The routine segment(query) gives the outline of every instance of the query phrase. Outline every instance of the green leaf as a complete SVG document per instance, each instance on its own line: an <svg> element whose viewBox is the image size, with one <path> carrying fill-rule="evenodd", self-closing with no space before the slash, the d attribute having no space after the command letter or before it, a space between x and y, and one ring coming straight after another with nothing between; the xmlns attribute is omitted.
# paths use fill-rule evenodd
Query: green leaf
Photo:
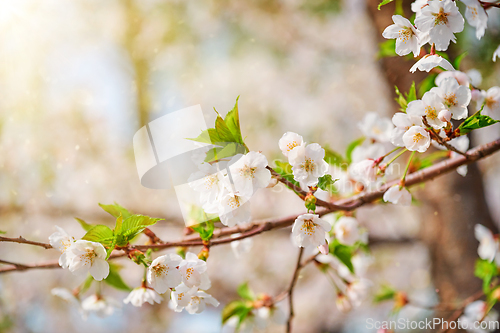
<svg viewBox="0 0 500 333"><path fill-rule="evenodd" d="M210 149L207 153L205 160L208 163L212 162L226 158L230 158L238 154L246 154L246 149L243 145L233 142L229 142L231 143L226 143L224 147L218 147Z"/></svg>
<svg viewBox="0 0 500 333"><path fill-rule="evenodd" d="M377 56L379 59L387 57L393 57L398 56L396 52L395 51L396 43L396 39L390 39L388 40L383 42L379 44L379 50Z"/></svg>
<svg viewBox="0 0 500 333"><path fill-rule="evenodd" d="M315 211L316 207L317 198L311 193L308 193L304 201L306 209L309 211Z"/></svg>
<svg viewBox="0 0 500 333"><path fill-rule="evenodd" d="M0 230L0 234L5 234L8 232Z"/></svg>
<svg viewBox="0 0 500 333"><path fill-rule="evenodd" d="M453 64L455 69L459 70L460 66L461 63L464 57L467 56L468 52L464 52L455 58L454 62Z"/></svg>
<svg viewBox="0 0 500 333"><path fill-rule="evenodd" d="M75 221L76 219L85 231L89 231L94 225L89 224L87 223L83 220L79 218L75 217Z"/></svg>
<svg viewBox="0 0 500 333"><path fill-rule="evenodd" d="M351 249L347 246L339 244L333 248L335 249L331 252L353 273L354 273L354 268L351 260L352 258L352 253Z"/></svg>
<svg viewBox="0 0 500 333"><path fill-rule="evenodd" d="M473 130L489 126L499 122L498 120L495 120L490 117L485 115L481 115L482 108L478 111L476 113L469 117L461 124L457 130L458 130L461 136L467 134Z"/></svg>
<svg viewBox="0 0 500 333"><path fill-rule="evenodd" d="M300 184L296 181L294 179L293 175L292 166L288 163L277 160L275 162L275 168L273 169L285 179L289 181L291 183L300 188ZM286 186L292 190L294 189Z"/></svg>
<svg viewBox="0 0 500 333"><path fill-rule="evenodd" d="M327 146L324 147L325 152L325 156L324 160L329 164L332 165L337 166L345 170L348 166L348 164L345 158L340 154L332 150Z"/></svg>
<svg viewBox="0 0 500 333"><path fill-rule="evenodd" d="M448 156L448 151L436 151L422 158L420 158L418 154L413 157L412 163L413 167L417 170L420 170L428 167L432 165L433 165L433 163L439 159L444 158Z"/></svg>
<svg viewBox="0 0 500 333"><path fill-rule="evenodd" d="M224 121L223 118L218 115L216 119L215 126L215 128L219 138L220 138L221 142L237 142L236 138L233 135L233 134Z"/></svg>
<svg viewBox="0 0 500 333"><path fill-rule="evenodd" d="M390 300L394 299L394 298L396 294L396 290L390 286L388 285L382 285L380 291L376 293L374 297L374 301L375 303L379 303L383 301Z"/></svg>
<svg viewBox="0 0 500 333"><path fill-rule="evenodd" d="M428 91L432 88L435 87L435 80L437 76L437 74L429 74L425 79L421 81L418 88L418 92L419 96L422 96Z"/></svg>
<svg viewBox="0 0 500 333"><path fill-rule="evenodd" d="M211 239L213 235L214 229L214 222L212 221L208 221L206 222L205 222L190 226L193 230L199 233L201 239L205 241L207 241Z"/></svg>
<svg viewBox="0 0 500 333"><path fill-rule="evenodd" d="M417 98L416 92L416 88L415 81L413 81L409 91L406 95L406 100L408 104L412 101L416 100Z"/></svg>
<svg viewBox="0 0 500 333"><path fill-rule="evenodd" d="M140 233L147 227L155 224L159 221L164 219L158 218L153 218L148 216L140 215L132 215L124 220L122 227L123 242L127 242L127 243L135 237ZM123 246L118 244L116 245Z"/></svg>
<svg viewBox="0 0 500 333"><path fill-rule="evenodd" d="M222 324L223 324L230 318L234 316L238 317L239 318L239 322L238 327L245 319L253 308L251 305L247 305L246 302L242 301L233 301L226 305L222 311L221 315L222 317Z"/></svg>
<svg viewBox="0 0 500 333"><path fill-rule="evenodd" d="M383 0L383 1L379 3L378 8L378 10L381 10L381 7L384 5L388 4L394 0Z"/></svg>
<svg viewBox="0 0 500 333"><path fill-rule="evenodd" d="M355 148L363 143L365 139L366 138L362 137L360 138L355 140L350 143L347 148L346 153L346 158L348 163L350 164L352 161L352 153Z"/></svg>
<svg viewBox="0 0 500 333"><path fill-rule="evenodd" d="M79 294L84 294L91 286L94 281L94 278L89 274L85 280L82 284L79 289Z"/></svg>
<svg viewBox="0 0 500 333"><path fill-rule="evenodd" d="M254 292L250 289L247 282L244 283L238 286L237 291L238 295L243 299L251 301L255 300L255 296Z"/></svg>
<svg viewBox="0 0 500 333"><path fill-rule="evenodd" d="M406 112L407 104L408 104L407 100L401 92L397 86L395 86L395 91L398 97L395 98L395 101L400 105L400 109L398 109L402 112Z"/></svg>
<svg viewBox="0 0 500 333"><path fill-rule="evenodd" d="M224 121L228 128L231 132L237 143L244 144L242 136L240 127L239 118L238 103L239 97L238 95L235 105L232 110L228 112L224 120Z"/></svg>
<svg viewBox="0 0 500 333"><path fill-rule="evenodd" d="M121 215L125 218L126 218L132 215L129 211L115 202L114 204L107 205L99 203L99 206L104 210L116 218L117 218Z"/></svg>
<svg viewBox="0 0 500 333"><path fill-rule="evenodd" d="M196 138L186 138L189 140L205 143L214 144L221 142L223 142L219 137L215 129L213 128L209 128L209 129L202 131L202 133Z"/></svg>
<svg viewBox="0 0 500 333"><path fill-rule="evenodd" d="M495 263L487 260L478 259L476 262L474 274L477 277L483 280L483 290L486 294L489 293L491 280L498 275L498 269Z"/></svg>
<svg viewBox="0 0 500 333"><path fill-rule="evenodd" d="M321 189L330 193L334 193L336 190L334 183L339 179L332 179L332 176L328 174L327 175L320 177L318 183L318 187Z"/></svg>
<svg viewBox="0 0 500 333"><path fill-rule="evenodd" d="M109 263L110 267L109 275L104 279L104 283L105 282L111 286L119 290L126 291L130 291L133 289L127 285L123 280L119 273L119 271L121 267L115 264L113 264Z"/></svg>
<svg viewBox="0 0 500 333"><path fill-rule="evenodd" d="M109 227L102 225L96 225L90 229L81 239L100 243L106 247L110 247L113 242L114 238L113 232Z"/></svg>

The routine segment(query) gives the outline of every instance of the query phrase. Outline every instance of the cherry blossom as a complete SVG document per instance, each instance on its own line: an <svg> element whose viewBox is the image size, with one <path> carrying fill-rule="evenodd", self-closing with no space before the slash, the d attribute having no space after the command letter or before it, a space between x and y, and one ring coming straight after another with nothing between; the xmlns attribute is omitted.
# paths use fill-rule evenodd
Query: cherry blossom
<svg viewBox="0 0 500 333"><path fill-rule="evenodd" d="M284 155L288 157L289 152L296 147L301 146L306 144L303 140L302 136L299 135L293 132L286 132L279 141L279 147Z"/></svg>
<svg viewBox="0 0 500 333"><path fill-rule="evenodd" d="M163 255L157 258L152 262L147 271L147 280L153 289L160 294L164 293L168 290L177 286L182 282L182 278L181 274L177 268L183 260L179 255L170 253L170 254Z"/></svg>
<svg viewBox="0 0 500 333"><path fill-rule="evenodd" d="M487 228L480 224L476 224L474 229L474 233L476 238L480 244L478 248L478 254L480 258L485 260L492 261L494 260L499 250L499 242L494 236L490 229Z"/></svg>
<svg viewBox="0 0 500 333"><path fill-rule="evenodd" d="M217 198L222 189L223 185L222 185L225 175L223 171L218 171L218 164L212 165L208 163L203 163L197 167L201 170L199 172L193 173L189 179L189 186L196 191L200 192L200 200L205 206L210 205L217 201Z"/></svg>
<svg viewBox="0 0 500 333"><path fill-rule="evenodd" d="M345 313L351 311L352 309L352 305L347 296L341 293L340 292L337 296L336 303L337 309L340 311Z"/></svg>
<svg viewBox="0 0 500 333"><path fill-rule="evenodd" d="M418 38L418 32L413 25L409 20L399 15L393 15L392 18L394 24L387 27L382 34L384 38L389 39L396 39L396 53L401 56L403 56L413 52L415 58L420 54L420 46Z"/></svg>
<svg viewBox="0 0 500 333"><path fill-rule="evenodd" d="M73 253L68 250L74 242L74 239L61 228L55 225L56 232L49 236L49 241L51 246L61 252L61 255L59 259L59 265L64 268L68 268L73 258Z"/></svg>
<svg viewBox="0 0 500 333"><path fill-rule="evenodd" d="M199 314L205 310L207 303L215 307L219 306L219 302L212 296L203 291L197 290L191 297L189 303L185 306L186 311L190 314Z"/></svg>
<svg viewBox="0 0 500 333"><path fill-rule="evenodd" d="M484 107L482 113L482 114L487 115L491 117L496 119L500 119L500 87L495 86L487 90L484 94Z"/></svg>
<svg viewBox="0 0 500 333"><path fill-rule="evenodd" d="M427 6L427 4L429 0L415 0L411 5L411 10L416 13L416 16L419 16L421 13L423 7Z"/></svg>
<svg viewBox="0 0 500 333"><path fill-rule="evenodd" d="M387 118L379 116L376 112L368 112L358 126L365 137L382 142L389 142L391 133L393 128L391 121Z"/></svg>
<svg viewBox="0 0 500 333"><path fill-rule="evenodd" d="M461 0L466 6L466 10L465 15L467 22L472 26L476 28L476 38L481 39L484 35L487 27L487 23L488 17L483 7L478 0Z"/></svg>
<svg viewBox="0 0 500 333"><path fill-rule="evenodd" d="M429 0L427 5L421 9L421 13L415 20L415 24L420 31L429 33L430 40L429 43L435 44L436 49L440 51L444 51L448 48L450 41L457 42L454 34L462 31L464 27L464 19L460 13L457 6L453 0Z"/></svg>
<svg viewBox="0 0 500 333"><path fill-rule="evenodd" d="M451 71L445 71L438 74L435 80L435 82L436 86L440 86L443 81L448 78L455 78L458 83L462 86L464 86L469 87L470 81L470 76L467 74L457 70L453 70L453 71L449 70Z"/></svg>
<svg viewBox="0 0 500 333"><path fill-rule="evenodd" d="M71 261L69 264L69 270L76 275L85 275L89 272L95 280L100 281L108 276L109 272L109 265L106 260L106 251L103 245L99 243L83 240L76 240L68 249L71 253Z"/></svg>
<svg viewBox="0 0 500 333"><path fill-rule="evenodd" d="M320 246L326 244L326 232L330 231L331 227L330 223L319 218L319 215L313 214L303 214L297 217L292 228L292 234L293 240L296 245L300 247L316 246Z"/></svg>
<svg viewBox="0 0 500 333"><path fill-rule="evenodd" d="M469 147L470 141L468 137L466 136L460 136L458 137L453 139L449 141L448 140L448 144L452 146L458 150L462 152L466 152ZM468 170L468 166L466 165L462 165L456 169L457 173L465 177L467 174ZM441 150L447 150L446 146L441 145L438 143L433 141L432 144L437 148ZM457 157L461 154L459 154L453 151L450 151L450 157L453 158ZM444 138L446 136L444 133L440 135Z"/></svg>
<svg viewBox="0 0 500 333"><path fill-rule="evenodd" d="M412 126L403 136L403 141L407 149L411 151L417 151L422 153L426 151L430 145L430 141L431 142L429 133L422 127L418 126Z"/></svg>
<svg viewBox="0 0 500 333"><path fill-rule="evenodd" d="M353 179L358 181L364 184L364 185L368 185L376 181L377 177L378 167L373 159L366 159L356 163L353 163L350 169L350 174Z"/></svg>
<svg viewBox="0 0 500 333"><path fill-rule="evenodd" d="M430 91L425 93L422 100L415 100L409 103L406 111L409 116L425 116L429 125L436 129L439 129L446 126L446 123L440 120L438 117L440 111L446 108L443 103L443 99L438 95L436 91ZM459 85L453 78L448 80L454 81L457 86Z"/></svg>
<svg viewBox="0 0 500 333"><path fill-rule="evenodd" d="M81 305L83 310L89 313L93 313L100 317L106 317L111 315L121 308L121 304L116 300L110 297L106 297L99 295L94 294L88 297L82 301Z"/></svg>
<svg viewBox="0 0 500 333"><path fill-rule="evenodd" d="M496 62L497 57L500 58L500 44L495 51L494 51L492 60L495 62Z"/></svg>
<svg viewBox="0 0 500 333"><path fill-rule="evenodd" d="M299 146L289 152L288 159L289 157L289 162L292 166L293 175L295 180L303 183L307 186L315 186L318 182L318 178L324 176L328 170L328 163L324 161L325 151L319 144L315 143L312 144Z"/></svg>
<svg viewBox="0 0 500 333"><path fill-rule="evenodd" d="M233 241L229 244L231 244L231 248L236 258L241 258L245 255L250 252L251 248L252 248L253 242L252 238L248 237L240 240L237 240ZM242 234L238 233L235 233L237 234L233 234L229 237L234 238L238 237Z"/></svg>
<svg viewBox="0 0 500 333"><path fill-rule="evenodd" d="M468 106L471 100L471 92L469 88L465 86L459 84L456 79L452 78L447 78L442 80L438 86L431 89L429 93L434 93L441 98L441 101L452 114L452 119L458 120L467 118L468 114L467 106Z"/></svg>
<svg viewBox="0 0 500 333"><path fill-rule="evenodd" d="M492 309L486 314L487 309L488 311L488 305L486 302L479 300L480 301L475 301L467 305L464 310L464 314L459 318L462 327L466 327L468 332L481 333L493 332L495 329L487 329L477 328L477 322L486 322L484 326L489 327L495 328L499 317L497 310Z"/></svg>
<svg viewBox="0 0 500 333"><path fill-rule="evenodd" d="M384 193L383 198L384 202L390 202L394 204L400 204L404 206L408 206L411 205L412 197L410 193L406 188L399 185L395 185L391 187Z"/></svg>
<svg viewBox="0 0 500 333"><path fill-rule="evenodd" d="M401 147L405 146L403 140L403 136L410 127L415 126L423 126L422 120L421 116L417 116L408 114L409 113L398 112L392 117L392 121L396 128L394 128L391 134L391 143L397 146Z"/></svg>
<svg viewBox="0 0 500 333"><path fill-rule="evenodd" d="M123 301L126 304L130 303L136 307L140 307L146 302L152 305L154 305L155 302L159 304L163 301L162 297L154 290L150 288L144 287L140 287L132 290L130 293Z"/></svg>
<svg viewBox="0 0 500 333"><path fill-rule="evenodd" d="M219 204L219 214L222 225L223 224L230 227L235 226L236 224L249 222L251 218L250 206L248 204L244 204L250 199L248 197L240 195L239 193L234 193L227 190L221 197Z"/></svg>
<svg viewBox="0 0 500 333"><path fill-rule="evenodd" d="M444 58L440 56L435 54L433 55L427 54L419 60L410 68L410 72L414 73L417 70L429 72L432 69L439 66L446 70L454 71L455 70L451 64Z"/></svg>
<svg viewBox="0 0 500 333"><path fill-rule="evenodd" d="M236 191L245 196L250 196L258 189L267 187L271 179L271 173L267 168L268 162L265 156L258 152L250 152L245 155L236 155L231 159L229 168Z"/></svg>
<svg viewBox="0 0 500 333"><path fill-rule="evenodd" d="M373 284L370 280L364 279L357 279L347 285L346 294L350 302L353 307L359 307L363 301L365 301L371 288Z"/></svg>
<svg viewBox="0 0 500 333"><path fill-rule="evenodd" d="M350 246L355 244L360 238L359 226L358 222L355 218L343 216L338 219L333 228L335 237L341 244L349 245Z"/></svg>
<svg viewBox="0 0 500 333"><path fill-rule="evenodd" d="M60 298L67 302L72 306L78 309L79 313L85 321L87 318L87 312L83 309L80 301L78 297L76 297L74 293L69 290L65 288L54 288L51 290L51 294Z"/></svg>
<svg viewBox="0 0 500 333"><path fill-rule="evenodd" d="M178 269L182 277L182 282L189 288L193 287L197 287L201 289L209 289L211 285L208 275L207 270L207 266L206 262L198 258L197 255L191 252L188 252L185 259L180 263Z"/></svg>

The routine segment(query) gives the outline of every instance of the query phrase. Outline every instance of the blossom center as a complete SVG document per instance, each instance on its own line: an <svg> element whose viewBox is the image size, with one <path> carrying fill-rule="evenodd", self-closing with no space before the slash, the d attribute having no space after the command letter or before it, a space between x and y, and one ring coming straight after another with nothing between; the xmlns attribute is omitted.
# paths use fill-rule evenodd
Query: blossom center
<svg viewBox="0 0 500 333"><path fill-rule="evenodd" d="M191 275L192 276L194 269L191 267L190 267L186 269L186 279L190 279Z"/></svg>
<svg viewBox="0 0 500 333"><path fill-rule="evenodd" d="M94 251L93 249L86 249L86 251L83 257L91 262L91 264L92 264L94 260L97 255Z"/></svg>
<svg viewBox="0 0 500 333"><path fill-rule="evenodd" d="M297 141L293 141L291 142L290 142L286 145L288 150L290 151L294 148L298 146L298 145Z"/></svg>
<svg viewBox="0 0 500 333"><path fill-rule="evenodd" d="M303 225L302 223L301 229L304 233L310 236L314 234L316 226L316 224L311 220L304 220Z"/></svg>
<svg viewBox="0 0 500 333"><path fill-rule="evenodd" d="M416 143L423 139L425 137L420 133L416 133L413 137L413 141Z"/></svg>
<svg viewBox="0 0 500 333"><path fill-rule="evenodd" d="M443 8L440 8L440 9L439 13L433 13L433 14L435 17L435 25L447 25L448 23L448 16L449 14L445 12Z"/></svg>
<svg viewBox="0 0 500 333"><path fill-rule="evenodd" d="M435 120L437 118L437 114L436 109L430 106L426 106L425 109L426 117L432 120Z"/></svg>
<svg viewBox="0 0 500 333"><path fill-rule="evenodd" d="M457 104L457 99L456 94L452 93L451 93L444 96L445 104L446 102L447 106L453 106Z"/></svg>
<svg viewBox="0 0 500 333"><path fill-rule="evenodd" d="M154 266L150 269L154 272L156 276L160 276L164 274L166 274L167 270L168 270L168 266L160 264L158 264Z"/></svg>
<svg viewBox="0 0 500 333"><path fill-rule="evenodd" d="M491 109L495 108L499 103L499 101L496 101L494 98L490 97L488 98L486 98L486 106L487 106Z"/></svg>
<svg viewBox="0 0 500 333"><path fill-rule="evenodd" d="M244 167L240 169L240 175L246 178L254 178L254 175L257 168L255 167L250 167L246 165Z"/></svg>
<svg viewBox="0 0 500 333"><path fill-rule="evenodd" d="M414 34L411 28L407 27L403 27L400 31L399 29L399 38L406 44L408 40L412 39L411 38Z"/></svg>
<svg viewBox="0 0 500 333"><path fill-rule="evenodd" d="M307 158L304 163L303 166L303 167L306 172L310 172L314 171L315 167L315 164L313 160Z"/></svg>
<svg viewBox="0 0 500 333"><path fill-rule="evenodd" d="M237 209L236 208L240 207L239 197L237 196L233 196L235 197L231 197L228 201L228 205L233 209Z"/></svg>
<svg viewBox="0 0 500 333"><path fill-rule="evenodd" d="M206 189L211 189L217 182L218 184L218 179L217 175L211 175L205 178L205 183Z"/></svg>

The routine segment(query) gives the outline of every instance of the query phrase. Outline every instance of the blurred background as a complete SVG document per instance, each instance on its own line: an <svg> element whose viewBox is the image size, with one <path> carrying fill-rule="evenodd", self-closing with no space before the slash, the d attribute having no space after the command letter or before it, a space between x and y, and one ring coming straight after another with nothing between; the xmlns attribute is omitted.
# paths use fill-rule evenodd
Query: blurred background
<svg viewBox="0 0 500 333"><path fill-rule="evenodd" d="M79 217L90 223L114 223L97 205L116 201L133 212L164 218L153 229L162 240L178 240L184 227L174 190L152 190L141 187L135 165L131 138L140 127L164 114L200 103L209 127L215 119L214 107L223 115L232 108L238 95L242 131L250 150L260 150L271 160L279 157L278 140L286 130L297 132L308 142L319 142L343 153L348 143L362 135L356 125L368 111L391 118L396 110L393 85L407 92L412 80L421 81L426 75L407 72L415 60L399 57L380 58L381 31L392 22L394 3L376 11L377 0L253 0L249 1L113 0L0 0L0 229L12 237L20 236L45 242L56 224L78 238L85 233L72 217ZM372 243L372 263L365 276L373 281L375 289L386 282L406 292L420 304L434 304L439 297L447 302L465 298L480 288L480 281L472 276L477 246L472 229L477 222L495 230L500 220L500 157L495 155L470 168L466 178L452 173L412 191L419 201L412 207L381 206L358 209L357 218L369 230ZM0 332L220 332L220 309L236 297L236 287L247 280L254 291L278 295L289 282L298 252L290 240L290 229L272 231L254 238L253 250L242 258L236 258L228 244L212 248L208 264L213 286L210 291L222 304L199 315L175 314L165 303L159 306L123 307L121 311L105 319L93 316L84 321L75 310L49 292L54 287L74 288L81 282L65 270L34 270L0 275ZM373 305L370 301L346 316L335 308L336 293L330 282L312 265L302 271L295 293L295 332L366 332L365 317L386 319L392 304ZM458 36L463 46L450 48L451 59L467 50L461 70L478 69L483 77L481 89L500 84L500 66L491 62L492 51L500 44L500 10L492 9L485 38L475 41L474 29L469 26ZM259 191L251 206L255 219L303 212L303 203L289 191L276 189ZM1 259L25 263L57 259L58 252L23 245L0 243ZM125 281L132 287L139 286L143 270L123 259ZM472 137L472 146L492 140L500 135L498 123ZM428 316L430 312L409 306L399 315L415 318ZM103 292L121 301L127 295L105 286ZM399 3L410 17L410 0ZM280 332L284 327L271 327L268 332Z"/></svg>

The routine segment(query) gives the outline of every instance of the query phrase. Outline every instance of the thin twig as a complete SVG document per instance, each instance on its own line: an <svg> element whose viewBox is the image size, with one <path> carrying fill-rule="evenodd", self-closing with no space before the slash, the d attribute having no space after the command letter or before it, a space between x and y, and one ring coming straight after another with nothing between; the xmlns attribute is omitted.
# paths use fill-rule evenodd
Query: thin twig
<svg viewBox="0 0 500 333"><path fill-rule="evenodd" d="M43 247L46 249L49 249L53 247L50 244L46 243L39 242L26 240L26 239L21 236L17 238L12 238L0 236L0 242L13 242L17 243L33 245Z"/></svg>
<svg viewBox="0 0 500 333"><path fill-rule="evenodd" d="M483 291L479 291L467 298L462 304L447 320L448 322L457 321L464 311L466 306L482 297L485 293ZM449 331L451 327L447 327L447 329L442 329L437 333L445 333Z"/></svg>
<svg viewBox="0 0 500 333"><path fill-rule="evenodd" d="M289 317L287 323L287 328L286 332L289 333L291 332L291 323L294 315L293 302L293 291L299 275L299 272L302 266L301 264L301 260L304 250L302 246L299 251L297 262L291 282L287 292L288 296L289 304Z"/></svg>
<svg viewBox="0 0 500 333"><path fill-rule="evenodd" d="M426 125L434 138L439 144L444 146L445 147L449 150L459 154L468 158L468 154L459 150L451 145L449 144L444 140L439 135L432 126L430 126L426 118L424 117L423 116L423 121L424 125Z"/></svg>

